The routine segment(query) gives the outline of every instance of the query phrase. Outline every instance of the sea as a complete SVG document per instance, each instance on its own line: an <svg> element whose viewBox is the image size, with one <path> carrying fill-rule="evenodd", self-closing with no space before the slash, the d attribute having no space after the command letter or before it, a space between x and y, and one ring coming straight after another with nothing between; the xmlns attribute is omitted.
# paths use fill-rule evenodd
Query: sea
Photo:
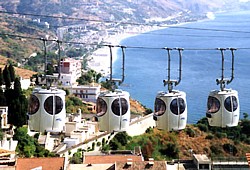
<svg viewBox="0 0 250 170"><path fill-rule="evenodd" d="M164 86L163 81L168 75L168 57L167 52L163 47L176 48L183 48L182 56L181 81L179 85L173 87L174 90L178 90L186 92L188 115L188 123L191 124L195 123L206 115L207 96L211 90L220 89L220 86L216 84L216 80L222 76L222 58L221 51L216 48L234 48L238 49L234 53L235 58L234 65L234 80L225 88L237 90L239 95L240 107L240 116L243 117L243 113L250 113L250 88L249 90L250 82L250 11L241 11L239 12L216 13L214 19L182 24L176 26L172 26L128 38L120 42L120 45L127 46L125 60L125 81L118 88L129 92L131 97L139 102L148 108L154 109L154 101L156 96L159 91L168 91L167 86ZM171 50L171 67L170 72L171 79L179 79L179 54L177 50ZM224 65L224 77L231 78L232 70L232 54L230 50L225 50L224 53L225 60ZM121 57L119 57L114 64L115 75L119 77L121 74Z"/></svg>

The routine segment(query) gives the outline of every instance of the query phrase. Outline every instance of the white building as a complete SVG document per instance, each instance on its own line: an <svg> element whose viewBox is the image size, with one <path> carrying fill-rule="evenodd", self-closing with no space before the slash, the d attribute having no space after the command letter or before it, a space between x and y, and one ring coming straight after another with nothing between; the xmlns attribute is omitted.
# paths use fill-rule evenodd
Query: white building
<svg viewBox="0 0 250 170"><path fill-rule="evenodd" d="M6 154L10 156L9 157L8 159L14 159L16 154L15 153L16 148L18 143L18 141L12 139L12 138L9 140L8 141L5 135L3 139L3 140L0 141L0 150L2 150L2 149L7 151L8 153Z"/></svg>
<svg viewBox="0 0 250 170"><path fill-rule="evenodd" d="M87 102L93 102L95 103L100 93L101 87L101 85L97 84L89 84L91 85L86 85L76 86L68 87L71 94L73 94L78 97Z"/></svg>
<svg viewBox="0 0 250 170"><path fill-rule="evenodd" d="M202 154L193 154L194 165L195 164L197 168L197 170L211 170L211 160L206 156L208 155Z"/></svg>
<svg viewBox="0 0 250 170"><path fill-rule="evenodd" d="M81 76L81 71L82 65L80 60L76 60L72 58L65 58L61 60L60 65L60 72L61 74L59 80L63 86L71 86L77 84L76 80Z"/></svg>
<svg viewBox="0 0 250 170"><path fill-rule="evenodd" d="M22 90L23 89L27 90L30 86L31 83L30 78L26 79L28 78L25 79L21 77L20 80Z"/></svg>

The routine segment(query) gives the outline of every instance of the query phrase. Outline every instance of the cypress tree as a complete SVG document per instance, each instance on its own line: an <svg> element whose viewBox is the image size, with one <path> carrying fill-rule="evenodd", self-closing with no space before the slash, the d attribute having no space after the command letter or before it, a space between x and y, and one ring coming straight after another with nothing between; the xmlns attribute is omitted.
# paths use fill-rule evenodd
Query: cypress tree
<svg viewBox="0 0 250 170"><path fill-rule="evenodd" d="M46 74L49 75L53 75L54 70L53 65L49 63L48 65L47 63L47 70Z"/></svg>
<svg viewBox="0 0 250 170"><path fill-rule="evenodd" d="M17 97L14 96L14 90L9 88L7 89L6 89L4 93L5 95L6 101L8 108L8 122L9 124L13 124L14 114L14 112L16 105L15 103L17 102Z"/></svg>
<svg viewBox="0 0 250 170"><path fill-rule="evenodd" d="M7 104L9 109L8 112L8 121L9 123L14 125L15 126L20 127L26 124L27 122L27 118L26 114L28 109L28 101L24 94L22 93L21 84L19 80L19 78L15 78L14 85L14 89L7 89L5 92L5 96L7 100Z"/></svg>
<svg viewBox="0 0 250 170"><path fill-rule="evenodd" d="M6 65L3 71L3 76L6 88L6 89L10 89L11 84L11 80L9 71L7 65Z"/></svg>
<svg viewBox="0 0 250 170"><path fill-rule="evenodd" d="M2 68L0 68L0 85L1 87L4 83L3 75L2 70Z"/></svg>
<svg viewBox="0 0 250 170"><path fill-rule="evenodd" d="M5 96L3 91L1 87L0 88L0 106L6 106L7 105Z"/></svg>
<svg viewBox="0 0 250 170"><path fill-rule="evenodd" d="M8 68L10 76L11 83L12 82L14 82L15 78L15 70L12 64L10 63Z"/></svg>
<svg viewBox="0 0 250 170"><path fill-rule="evenodd" d="M20 80L19 78L15 78L14 85L14 92L16 97L17 95L17 97L21 95L22 94L22 90Z"/></svg>

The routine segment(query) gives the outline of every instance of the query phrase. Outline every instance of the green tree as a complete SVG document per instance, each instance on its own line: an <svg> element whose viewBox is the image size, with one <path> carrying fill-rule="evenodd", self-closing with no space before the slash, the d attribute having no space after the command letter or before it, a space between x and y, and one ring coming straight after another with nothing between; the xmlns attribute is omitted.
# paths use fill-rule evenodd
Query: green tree
<svg viewBox="0 0 250 170"><path fill-rule="evenodd" d="M109 81L102 81L101 84L101 86L111 91L112 90L114 89L112 88L117 89L118 86L117 85L112 83Z"/></svg>
<svg viewBox="0 0 250 170"><path fill-rule="evenodd" d="M9 71L7 65L6 65L3 71L3 76L6 88L7 89L9 89L11 85L11 80Z"/></svg>
<svg viewBox="0 0 250 170"><path fill-rule="evenodd" d="M13 139L18 141L17 152L18 150L19 155L26 157L30 157L35 154L36 147L34 143L34 138L33 138L27 134L28 131L26 127L19 127L16 131L13 137Z"/></svg>
<svg viewBox="0 0 250 170"><path fill-rule="evenodd" d="M243 119L241 123L241 128L242 126L241 130L241 134L246 134L248 138L249 136L250 138L250 120L246 119Z"/></svg>
<svg viewBox="0 0 250 170"><path fill-rule="evenodd" d="M129 139L130 138L126 132L120 132L116 134L113 139L118 141L122 146L124 146L128 143Z"/></svg>
<svg viewBox="0 0 250 170"><path fill-rule="evenodd" d="M10 63L8 67L9 73L10 75L10 79L12 83L15 79L15 70L12 64Z"/></svg>
<svg viewBox="0 0 250 170"><path fill-rule="evenodd" d="M109 146L111 150L118 150L121 146L121 144L116 140L118 139L113 139L109 142Z"/></svg>
<svg viewBox="0 0 250 170"><path fill-rule="evenodd" d="M14 81L14 93L15 93L17 97L21 95L22 94L22 90L20 80L19 78L15 78Z"/></svg>
<svg viewBox="0 0 250 170"><path fill-rule="evenodd" d="M109 145L110 149L115 150L122 149L120 150L124 149L124 146L127 145L128 141L132 138L125 132L120 132L116 134L113 138L113 139L110 140Z"/></svg>
<svg viewBox="0 0 250 170"><path fill-rule="evenodd" d="M14 140L18 140L17 151L20 157L34 157L32 156L41 157L53 157L57 156L55 154L50 152L41 146L39 144L36 138L29 136L27 132L29 132L28 131L26 127L21 127L17 128L13 137Z"/></svg>
<svg viewBox="0 0 250 170"><path fill-rule="evenodd" d="M102 77L101 73L97 73L97 72L93 70L89 70L88 72L84 74L78 79L77 80L78 83L82 85L88 84L93 82L98 83L100 78Z"/></svg>
<svg viewBox="0 0 250 170"><path fill-rule="evenodd" d="M81 164L82 162L82 153L79 149L76 153L74 153L72 158L70 158L70 163L73 164Z"/></svg>
<svg viewBox="0 0 250 170"><path fill-rule="evenodd" d="M2 70L2 68L0 68L0 85L1 87L4 83L4 80Z"/></svg>
<svg viewBox="0 0 250 170"><path fill-rule="evenodd" d="M168 144L161 149L160 148L160 152L164 155L165 155L170 158L178 158L179 150L178 145L175 143L169 142Z"/></svg>
<svg viewBox="0 0 250 170"><path fill-rule="evenodd" d="M8 122L18 127L20 127L26 124L27 122L27 116L26 116L28 105L28 101L26 97L23 93L21 88L21 84L20 83L19 78L16 78L14 84L14 89L8 89L5 91L5 95L7 103L9 116L8 117Z"/></svg>
<svg viewBox="0 0 250 170"><path fill-rule="evenodd" d="M46 75L53 75L54 69L52 64L48 64L47 67Z"/></svg>
<svg viewBox="0 0 250 170"><path fill-rule="evenodd" d="M7 105L6 100L6 98L3 91L1 87L0 88L0 106L6 106Z"/></svg>
<svg viewBox="0 0 250 170"><path fill-rule="evenodd" d="M3 140L4 134L1 128L0 130L0 140Z"/></svg>
<svg viewBox="0 0 250 170"><path fill-rule="evenodd" d="M248 119L249 115L247 113L243 113L243 117L244 119Z"/></svg>

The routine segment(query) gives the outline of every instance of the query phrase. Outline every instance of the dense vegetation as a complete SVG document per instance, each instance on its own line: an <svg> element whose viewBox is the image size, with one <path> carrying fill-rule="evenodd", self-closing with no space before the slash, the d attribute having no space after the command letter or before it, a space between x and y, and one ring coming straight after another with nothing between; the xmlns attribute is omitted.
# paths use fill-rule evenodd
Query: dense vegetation
<svg viewBox="0 0 250 170"><path fill-rule="evenodd" d="M152 157L156 160L188 159L190 159L191 153L205 153L213 159L227 159L232 158L237 159L244 158L246 152L249 152L250 148L250 121L247 114L244 114L244 118L237 127L225 128L212 127L208 125L208 122L206 118L204 118L199 121L194 125L189 125L185 130L177 132L169 132L157 130L156 128L148 128L144 134L139 136L132 137L128 136L126 132L121 132L114 136L114 138L109 141L107 145L105 142L102 146L102 150L134 150L135 147L141 147L142 153L145 159Z"/></svg>
<svg viewBox="0 0 250 170"><path fill-rule="evenodd" d="M97 73L97 72L93 70L89 70L89 71L86 72L88 73L82 74L83 75L79 78L78 78L77 82L81 85L84 85L92 83L98 83L100 79L102 76L102 74L101 73Z"/></svg>
<svg viewBox="0 0 250 170"><path fill-rule="evenodd" d="M14 134L13 139L18 141L18 145L16 151L17 151L19 156L22 157L52 157L56 156L55 154L50 152L43 147L38 143L38 139L39 134L36 135L36 137L32 137L27 134L28 130L27 131L27 127L20 127L15 131L15 136Z"/></svg>
<svg viewBox="0 0 250 170"><path fill-rule="evenodd" d="M73 95L67 95L65 101L66 99L66 113L77 113L78 109L81 109L82 113L86 114L91 113L93 112L90 110L88 110L88 105L82 102L82 100L77 97L76 97Z"/></svg>
<svg viewBox="0 0 250 170"><path fill-rule="evenodd" d="M21 84L19 79L15 74L14 68L11 63L9 66L6 65L3 71L0 68L0 105L3 106L8 106L8 123L17 127L20 127L26 124L27 124L27 115L26 117L28 106L28 101L21 88ZM5 85L5 90L4 92L1 85Z"/></svg>

